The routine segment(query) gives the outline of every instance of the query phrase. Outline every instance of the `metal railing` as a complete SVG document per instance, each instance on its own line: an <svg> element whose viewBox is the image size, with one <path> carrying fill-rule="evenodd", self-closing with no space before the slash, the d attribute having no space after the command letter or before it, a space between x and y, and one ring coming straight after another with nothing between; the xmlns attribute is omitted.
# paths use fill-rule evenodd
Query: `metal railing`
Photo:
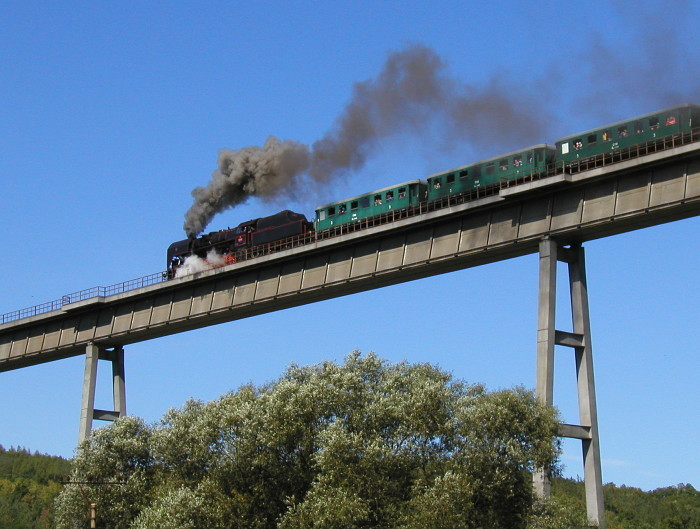
<svg viewBox="0 0 700 529"><path fill-rule="evenodd" d="M695 128L689 132L655 139L609 153L601 154L565 167L550 166L547 170L541 170L488 186L453 195L449 195L429 202L421 202L415 206L391 211L374 217L366 218L319 232L310 232L235 252L235 263L324 240L394 222L399 219L412 217L477 199L498 194L500 189L544 178L567 171L571 173L577 173L670 149L683 145L700 141L700 128ZM0 315L0 324L6 323L61 309L66 305L93 298L110 296L166 281L171 277L168 271L149 275L104 287L95 287L64 295L60 299ZM221 267L212 265L211 269Z"/></svg>
<svg viewBox="0 0 700 529"><path fill-rule="evenodd" d="M688 132L669 135L639 143L634 145L609 152L603 153L586 159L579 162L573 162L568 168L570 173L577 173L611 165L643 156L672 149L684 145L696 142L700 139L700 128L693 128Z"/></svg>
<svg viewBox="0 0 700 529"><path fill-rule="evenodd" d="M146 286L162 282L165 278L164 273L158 273L103 287L95 287L63 295L60 299L0 315L0 324L8 323L14 321L61 309L66 305L86 300L91 298L102 297L118 294Z"/></svg>

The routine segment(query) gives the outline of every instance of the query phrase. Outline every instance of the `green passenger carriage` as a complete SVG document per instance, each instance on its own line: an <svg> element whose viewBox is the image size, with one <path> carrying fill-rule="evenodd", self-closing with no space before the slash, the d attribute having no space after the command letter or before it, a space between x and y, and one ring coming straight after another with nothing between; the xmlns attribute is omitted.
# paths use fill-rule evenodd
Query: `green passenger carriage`
<svg viewBox="0 0 700 529"><path fill-rule="evenodd" d="M316 214L315 229L319 231L343 224L354 222L386 213L392 210L398 210L415 206L426 199L426 183L418 179L378 190L351 198L335 202L316 208Z"/></svg>
<svg viewBox="0 0 700 529"><path fill-rule="evenodd" d="M646 143L658 141L663 138L672 138L686 133L690 133L692 128L700 126L700 106L691 104L684 104L618 122L563 138L555 142L558 161L566 166L573 165L601 154L605 154Z"/></svg>
<svg viewBox="0 0 700 529"><path fill-rule="evenodd" d="M446 172L435 173L427 178L428 186L428 202L450 195L467 193L480 188L488 187L511 180L519 180L533 175L545 173L554 160L555 152L554 147L544 144L540 144L531 147L453 169Z"/></svg>

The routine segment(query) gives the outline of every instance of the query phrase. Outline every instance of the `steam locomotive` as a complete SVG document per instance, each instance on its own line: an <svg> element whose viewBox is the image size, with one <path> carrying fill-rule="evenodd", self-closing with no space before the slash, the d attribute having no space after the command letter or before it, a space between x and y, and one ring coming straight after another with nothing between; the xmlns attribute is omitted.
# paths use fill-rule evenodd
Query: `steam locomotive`
<svg viewBox="0 0 700 529"><path fill-rule="evenodd" d="M341 226L384 215L392 211L403 211L423 203L430 205L454 197L467 200L491 190L496 190L505 185L517 185L526 179L585 169L601 160L614 162L679 144L700 140L700 105L684 104L611 124L557 140L553 146L542 144L428 176L425 180L413 180L321 206L315 209L315 222L309 222L303 214L285 210L273 215L241 223L236 227L173 243L167 251L167 277L172 278L188 256L195 255L204 259L212 250L224 258L224 264L234 262L240 251L314 232L323 233Z"/></svg>
<svg viewBox="0 0 700 529"><path fill-rule="evenodd" d="M235 262L235 256L238 251L256 247L272 242L307 233L313 231L313 224L307 220L303 214L296 213L289 210L285 210L270 216L251 220L241 223L236 227L209 233L196 238L191 238L176 242L170 245L167 252L168 269L167 274L168 278L173 278L178 268L183 265L186 258L193 255L206 259L212 250L224 257L224 264L229 264Z"/></svg>

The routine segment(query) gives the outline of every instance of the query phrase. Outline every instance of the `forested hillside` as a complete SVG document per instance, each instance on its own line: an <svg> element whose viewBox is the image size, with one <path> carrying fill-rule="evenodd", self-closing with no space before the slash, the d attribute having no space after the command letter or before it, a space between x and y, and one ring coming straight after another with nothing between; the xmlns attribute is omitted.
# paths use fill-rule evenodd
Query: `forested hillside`
<svg viewBox="0 0 700 529"><path fill-rule="evenodd" d="M60 481L67 478L70 472L70 462L59 457L30 452L23 448L11 448L7 450L0 444L0 529L47 529L53 526L52 506L54 500L61 490Z"/></svg>
<svg viewBox="0 0 700 529"><path fill-rule="evenodd" d="M633 487L619 486L609 483L604 486L605 505L607 529L700 529L700 492L689 484L666 487L647 492ZM585 509L584 488L583 482L566 479L555 479L552 486L553 495L575 503L581 509Z"/></svg>

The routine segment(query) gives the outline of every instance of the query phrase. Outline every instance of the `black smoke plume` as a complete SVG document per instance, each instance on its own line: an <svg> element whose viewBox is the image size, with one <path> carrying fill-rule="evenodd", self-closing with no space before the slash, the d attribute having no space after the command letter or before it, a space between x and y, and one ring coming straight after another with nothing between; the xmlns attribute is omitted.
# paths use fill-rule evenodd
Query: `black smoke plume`
<svg viewBox="0 0 700 529"><path fill-rule="evenodd" d="M437 122L444 139L465 139L478 147L489 142L499 146L526 146L532 138L541 138L542 128L541 113L529 102L524 102L515 89L507 90L503 83L493 79L484 89L462 84L448 75L444 64L434 51L422 45L413 45L389 55L378 78L355 84L351 99L328 133L310 146L289 140L282 141L271 136L262 147L252 146L237 150L220 150L217 167L208 185L193 190L194 203L185 216L184 230L190 238L202 232L217 213L242 203L250 197L272 198L302 185L304 177L323 183L360 170L383 138L400 133L425 134Z"/></svg>

